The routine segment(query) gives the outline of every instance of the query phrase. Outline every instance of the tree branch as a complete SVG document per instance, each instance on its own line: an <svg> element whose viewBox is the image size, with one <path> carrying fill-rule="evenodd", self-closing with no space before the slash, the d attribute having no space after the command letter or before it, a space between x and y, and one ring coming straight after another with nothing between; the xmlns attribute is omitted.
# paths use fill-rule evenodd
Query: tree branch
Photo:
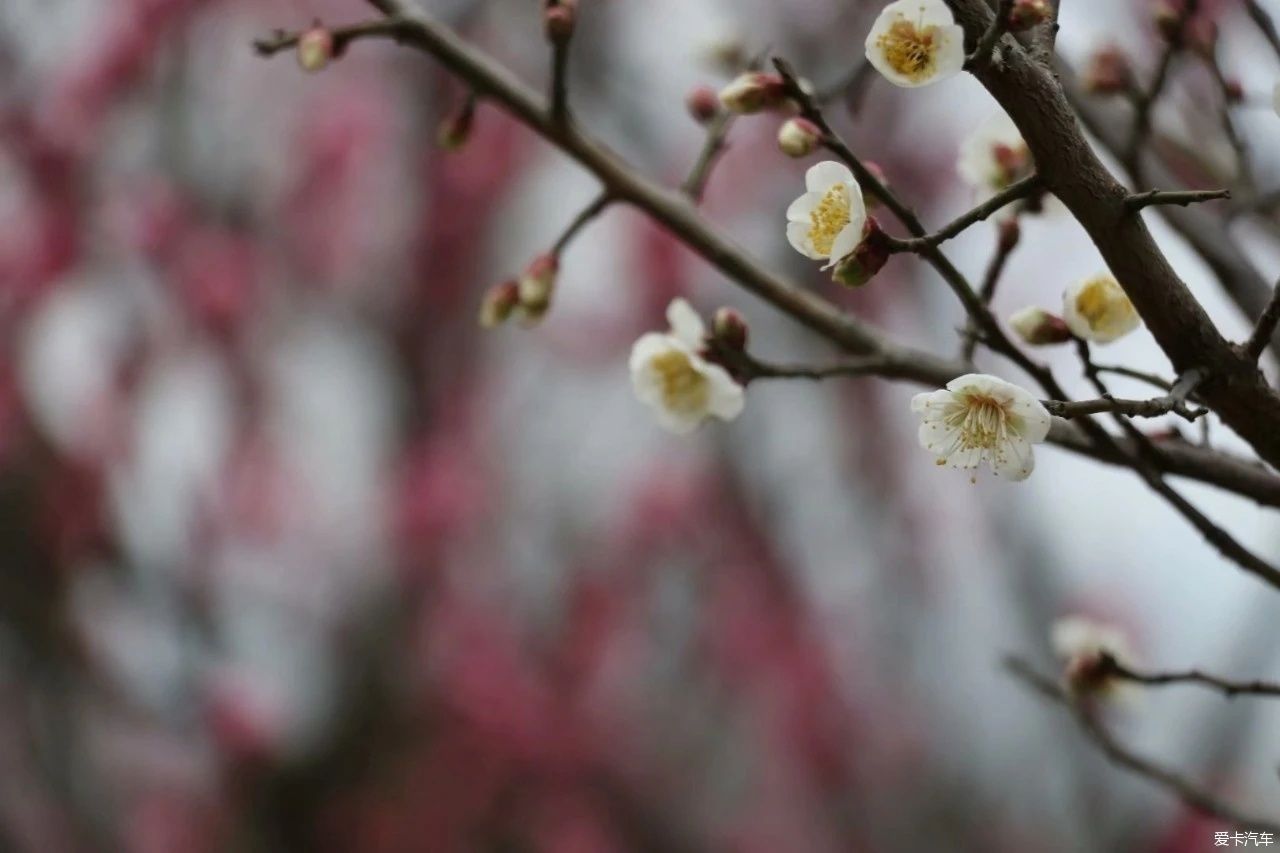
<svg viewBox="0 0 1280 853"><path fill-rule="evenodd" d="M391 37L430 54L471 87L538 133L590 171L616 200L632 204L665 227L721 273L851 355L881 357L885 367L875 375L938 387L969 370L966 364L896 343L868 324L841 311L822 298L769 272L700 216L682 197L638 175L607 149L573 125L557 126L550 120L544 102L513 75L404 0L377 0L378 7L395 18L344 29L353 33ZM1280 477L1241 458L1184 444L1163 448L1159 470L1212 484L1270 506L1280 506ZM1118 438L1113 446L1098 446L1075 424L1058 421L1050 432L1050 441L1069 450L1106 463L1130 467L1130 445ZM296 36L277 35L271 44L285 40L296 44Z"/></svg>
<svg viewBox="0 0 1280 853"><path fill-rule="evenodd" d="M1243 348L1245 356L1255 362L1259 359L1266 347L1272 340L1280 320L1280 280L1273 289L1271 298L1259 318L1253 332Z"/></svg>
<svg viewBox="0 0 1280 853"><path fill-rule="evenodd" d="M1280 684L1260 680L1236 681L1226 679L1194 669L1182 671L1147 673L1136 671L1122 664L1109 655L1102 655L1100 665L1104 673L1124 680L1149 686L1162 686L1180 684L1196 684L1219 691L1230 699L1240 695L1271 696L1280 696Z"/></svg>
<svg viewBox="0 0 1280 853"><path fill-rule="evenodd" d="M612 196L605 190L575 217L552 246L550 253L555 256L559 256L582 228L601 214L613 200Z"/></svg>
<svg viewBox="0 0 1280 853"><path fill-rule="evenodd" d="M1203 307L1172 268L1140 217L1132 216L1123 201L1129 194L1103 165L1085 139L1074 114L1053 74L1030 60L1020 46L1010 40L1001 69L978 69L976 75L1016 123L1034 158L1047 190L1060 199L1085 229L1144 320L1146 326L1179 373L1205 367L1212 377L1200 387L1200 398L1272 465L1280 465L1280 397L1242 353L1222 336ZM993 15L984 0L953 0L958 20L971 32L985 32Z"/></svg>
<svg viewBox="0 0 1280 853"><path fill-rule="evenodd" d="M1136 211L1152 205L1175 205L1186 206L1194 203L1231 198L1231 192L1227 189L1214 190L1162 191L1153 189L1145 192L1132 194L1126 197L1124 203L1129 210Z"/></svg>
<svg viewBox="0 0 1280 853"><path fill-rule="evenodd" d="M1071 712L1080 729L1111 763L1145 778L1175 795L1188 806L1202 813L1250 830L1280 833L1280 823L1248 814L1206 792L1184 776L1130 750L1111 736L1098 719L1077 703L1052 679L1039 673L1027 663L1015 657L1007 657L1004 662L1005 669L1017 679L1043 697L1059 704Z"/></svg>
<svg viewBox="0 0 1280 853"><path fill-rule="evenodd" d="M907 252L920 253L927 248L934 247L957 236L971 226L986 219L1001 209L1014 202L1034 196L1042 191L1042 184L1038 176L1034 174L1021 179L960 216L935 232L918 237L903 240L890 238L889 245L892 252Z"/></svg>

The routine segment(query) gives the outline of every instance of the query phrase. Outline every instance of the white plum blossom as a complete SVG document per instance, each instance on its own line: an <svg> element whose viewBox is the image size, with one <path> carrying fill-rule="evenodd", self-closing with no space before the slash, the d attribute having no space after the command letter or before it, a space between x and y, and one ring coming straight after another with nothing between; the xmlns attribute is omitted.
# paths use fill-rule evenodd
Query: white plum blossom
<svg viewBox="0 0 1280 853"><path fill-rule="evenodd" d="M982 374L967 374L950 381L944 389L918 394L912 399L911 409L923 416L918 435L921 446L935 455L937 464L963 469L975 469L985 460L996 474L1017 482L1026 479L1034 468L1033 444L1044 441L1051 425L1051 416L1041 403L1026 390L993 376Z"/></svg>
<svg viewBox="0 0 1280 853"><path fill-rule="evenodd" d="M961 71L965 61L963 28L956 24L950 8L941 0L897 0L884 8L874 23L865 43L866 56L871 64L890 82L901 87L912 88L927 85L955 75Z"/></svg>
<svg viewBox="0 0 1280 853"><path fill-rule="evenodd" d="M981 201L990 197L1032 173L1034 164L1029 149L1013 121L1003 112L987 120L962 142L957 163L957 172L966 183L975 188Z"/></svg>
<svg viewBox="0 0 1280 853"><path fill-rule="evenodd" d="M829 260L824 269L829 268L855 250L861 241L867 218L865 205L861 190L851 170L843 164L833 161L823 161L812 166L806 173L806 193L795 200L787 209L787 239L796 250L810 258Z"/></svg>
<svg viewBox="0 0 1280 853"><path fill-rule="evenodd" d="M1055 654L1063 661L1065 678L1070 688L1077 693L1114 693L1121 684L1103 664L1106 657L1123 666L1131 666L1135 658L1127 636L1114 626L1083 616L1068 616L1056 621L1051 628L1050 639Z"/></svg>
<svg viewBox="0 0 1280 853"><path fill-rule="evenodd" d="M677 434L689 434L710 416L730 421L739 415L744 405L744 390L722 366L707 361L701 353L705 344L706 328L701 318L685 300L677 298L670 303L666 315L671 328L667 333L651 332L640 337L633 346L629 362L633 388L638 399L654 408L660 425Z"/></svg>
<svg viewBox="0 0 1280 853"><path fill-rule="evenodd" d="M1097 343L1107 343L1122 337L1140 326L1141 319L1128 297L1115 278L1107 274L1101 274L1074 284L1063 293L1063 318L1073 334L1080 338Z"/></svg>

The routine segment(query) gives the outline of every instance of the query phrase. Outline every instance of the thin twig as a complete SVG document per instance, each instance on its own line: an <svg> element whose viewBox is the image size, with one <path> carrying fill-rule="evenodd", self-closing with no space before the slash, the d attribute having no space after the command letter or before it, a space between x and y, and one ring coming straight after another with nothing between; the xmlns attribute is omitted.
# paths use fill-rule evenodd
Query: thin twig
<svg viewBox="0 0 1280 853"><path fill-rule="evenodd" d="M600 194L572 220L552 246L550 253L558 257L584 226L600 215L613 200L612 196L605 190Z"/></svg>
<svg viewBox="0 0 1280 853"><path fill-rule="evenodd" d="M1152 205L1175 205L1186 206L1193 203L1232 198L1230 189L1208 190L1168 191L1153 190L1131 194L1124 199L1125 207L1132 211L1136 211Z"/></svg>
<svg viewBox="0 0 1280 853"><path fill-rule="evenodd" d="M796 378L816 381L841 377L858 377L882 373L892 365L882 356L872 356L824 365L775 364L761 361L742 351L733 351L717 348L716 353L718 358L734 371L734 375L746 382L762 379L789 379Z"/></svg>
<svg viewBox="0 0 1280 853"><path fill-rule="evenodd" d="M1248 14L1270 45L1279 58L1280 56L1280 34L1271 18L1256 0L1244 0L1244 5Z"/></svg>
<svg viewBox="0 0 1280 853"><path fill-rule="evenodd" d="M735 115L727 110L721 110L708 124L704 143L690 172L681 185L681 191L696 203L701 201L704 191L712 170L720 154L725 150L727 134L735 119Z"/></svg>
<svg viewBox="0 0 1280 853"><path fill-rule="evenodd" d="M1094 369L1101 373L1109 373L1124 376L1141 381L1166 391L1172 391L1174 383L1154 374L1138 370L1121 365L1115 365L1094 363Z"/></svg>
<svg viewBox="0 0 1280 853"><path fill-rule="evenodd" d="M1280 570L1258 556L1242 545L1223 528L1216 524L1166 482L1160 472L1163 464L1161 452L1142 431L1123 415L1113 414L1113 419L1131 439L1136 451L1132 457L1132 466L1154 492L1162 497L1181 514L1220 553L1267 584L1280 590ZM1088 342L1077 338L1076 346L1086 377L1102 396L1109 396L1109 391L1092 359ZM1081 422L1089 429L1096 424L1089 418ZM1181 382L1187 381L1188 373L1175 382L1175 391ZM1114 441L1104 432L1107 441Z"/></svg>
<svg viewBox="0 0 1280 853"><path fill-rule="evenodd" d="M1181 684L1196 684L1219 691L1230 699L1240 695L1271 696L1280 696L1280 684L1260 680L1240 681L1230 680L1195 669L1180 671L1146 673L1137 671L1117 661L1109 655L1102 655L1100 666L1105 673L1124 680L1149 686L1161 686Z"/></svg>
<svg viewBox="0 0 1280 853"><path fill-rule="evenodd" d="M1280 320L1280 282L1279 280L1273 290L1270 300L1258 320L1254 330L1243 348L1246 356L1256 362L1266 348L1272 337Z"/></svg>
<svg viewBox="0 0 1280 853"><path fill-rule="evenodd" d="M1005 669L1019 680L1042 696L1061 705L1070 711L1081 730L1113 764L1130 771L1160 786L1174 794L1187 805L1205 814L1251 830L1280 833L1280 823L1247 814L1207 792L1182 775L1132 751L1114 738L1096 717L1075 701L1052 679L1038 672L1024 661L1015 657L1007 657L1004 662Z"/></svg>
<svg viewBox="0 0 1280 853"><path fill-rule="evenodd" d="M333 52L338 55L351 42L365 38L392 38L397 41L403 41L413 28L409 23L397 17L388 18L335 28L330 31L333 42ZM268 57L297 46L301 32L287 32L278 29L270 37L254 40L253 46L259 55Z"/></svg>
<svg viewBox="0 0 1280 853"><path fill-rule="evenodd" d="M890 239L889 244L891 252L920 252L926 248L936 246L957 236L971 226L986 219L1003 208L1017 201L1034 196L1042 190L1042 180L1034 174L1021 179L960 216L935 232L906 240Z"/></svg>
<svg viewBox="0 0 1280 853"><path fill-rule="evenodd" d="M988 264L979 293L980 301L989 308L994 297L996 288L1008 260L1018 243L1015 230L1013 240L1006 236L1002 229L998 234L996 250ZM979 340L978 330L972 318L968 318L965 325L961 350L961 358L967 363L972 362Z"/></svg>
<svg viewBox="0 0 1280 853"><path fill-rule="evenodd" d="M1060 401L1042 401L1045 408L1053 415L1070 419L1105 413L1135 417L1159 417L1173 412L1192 423L1207 413L1206 409L1190 409L1185 403L1187 397L1204 377L1203 372L1193 372L1179 379L1170 393L1164 396L1145 400L1136 400L1116 398L1108 394L1098 399L1068 402Z"/></svg>

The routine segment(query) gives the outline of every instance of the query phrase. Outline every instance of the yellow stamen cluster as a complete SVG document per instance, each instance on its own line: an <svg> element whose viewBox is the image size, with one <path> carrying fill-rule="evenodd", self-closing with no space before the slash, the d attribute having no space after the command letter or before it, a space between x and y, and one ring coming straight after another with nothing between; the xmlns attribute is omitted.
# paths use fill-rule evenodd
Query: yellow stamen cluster
<svg viewBox="0 0 1280 853"><path fill-rule="evenodd" d="M990 396L973 394L964 397L963 402L945 415L946 425L959 431L958 440L960 450L982 449L995 449L1007 439L1009 427L1009 414L1004 404Z"/></svg>
<svg viewBox="0 0 1280 853"><path fill-rule="evenodd" d="M698 412L706 406L710 391L709 382L706 376L695 369L688 355L680 350L671 349L654 356L650 363L661 380L663 402L664 406L674 412L685 413Z"/></svg>
<svg viewBox="0 0 1280 853"><path fill-rule="evenodd" d="M877 43L887 63L897 72L913 80L918 80L932 73L938 48L935 38L935 27L919 27L905 18L894 22L885 33L878 38Z"/></svg>
<svg viewBox="0 0 1280 853"><path fill-rule="evenodd" d="M849 224L851 217L850 203L847 188L842 185L836 185L828 190L822 200L810 215L811 224L809 239L815 250L823 255L829 256L836 238L843 229Z"/></svg>

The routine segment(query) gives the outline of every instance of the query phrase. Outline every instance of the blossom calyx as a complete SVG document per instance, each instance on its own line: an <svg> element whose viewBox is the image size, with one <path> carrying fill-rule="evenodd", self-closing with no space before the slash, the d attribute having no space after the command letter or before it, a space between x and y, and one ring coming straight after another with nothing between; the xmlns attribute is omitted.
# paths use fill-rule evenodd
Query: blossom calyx
<svg viewBox="0 0 1280 853"><path fill-rule="evenodd" d="M868 217L862 231L862 239L854 250L834 266L833 280L850 287L860 287L870 281L886 263L892 253L887 236L874 217Z"/></svg>

